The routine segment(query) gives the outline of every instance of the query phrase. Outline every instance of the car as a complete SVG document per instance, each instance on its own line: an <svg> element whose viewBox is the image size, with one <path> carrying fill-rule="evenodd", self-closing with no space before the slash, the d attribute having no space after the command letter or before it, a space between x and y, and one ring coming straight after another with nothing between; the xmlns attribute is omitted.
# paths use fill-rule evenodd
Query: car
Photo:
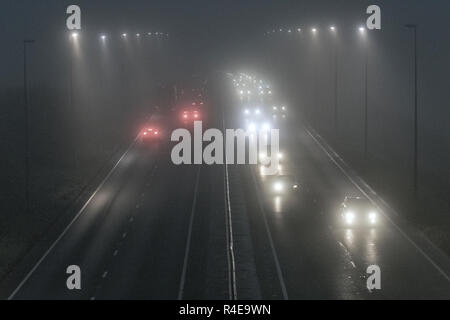
<svg viewBox="0 0 450 320"><path fill-rule="evenodd" d="M346 196L339 209L340 215L340 223L347 227L362 227L366 226L373 227L377 226L379 223L379 214L377 208L366 198L350 196Z"/></svg>
<svg viewBox="0 0 450 320"><path fill-rule="evenodd" d="M264 181L264 187L266 192L270 194L279 196L288 195L299 191L300 187L295 176L288 174L283 175L269 175L265 177Z"/></svg>
<svg viewBox="0 0 450 320"><path fill-rule="evenodd" d="M184 108L182 108L180 113L181 121L185 124L189 124L195 122L193 121L198 121L202 120L202 113L201 113L199 108L196 107L196 105L192 105L192 106Z"/></svg>
<svg viewBox="0 0 450 320"><path fill-rule="evenodd" d="M141 142L146 142L150 141L154 142L159 141L162 139L162 133L159 127L152 125L148 125L144 127L144 128L141 132L140 136Z"/></svg>
<svg viewBox="0 0 450 320"><path fill-rule="evenodd" d="M282 105L283 106L272 106L272 118L275 120L282 119L286 119L286 106Z"/></svg>

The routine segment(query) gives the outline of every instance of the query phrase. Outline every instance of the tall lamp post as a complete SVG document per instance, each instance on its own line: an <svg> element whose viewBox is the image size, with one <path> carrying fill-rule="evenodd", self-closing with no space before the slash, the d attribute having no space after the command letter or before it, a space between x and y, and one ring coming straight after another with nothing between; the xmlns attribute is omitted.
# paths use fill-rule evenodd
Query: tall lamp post
<svg viewBox="0 0 450 320"><path fill-rule="evenodd" d="M368 46L367 39L364 40L366 40L364 46L364 135L363 150L364 160L367 160L368 146ZM363 27L359 27L359 31L361 35L365 36L367 30Z"/></svg>
<svg viewBox="0 0 450 320"><path fill-rule="evenodd" d="M75 50L79 35L77 31L73 31L70 35L70 39L73 46L70 49L70 57L69 66L70 70L69 79L69 104L70 112L75 112L74 103L74 50ZM73 154L74 168L78 168L78 162L77 150L75 149L76 143L74 143L76 140L76 125L72 124L71 128L73 132L72 139L73 144L72 146ZM72 119L72 123L77 120Z"/></svg>
<svg viewBox="0 0 450 320"><path fill-rule="evenodd" d="M330 30L335 37L334 40L334 105L333 116L335 136L336 140L338 137L338 104L337 100L338 80L338 45L336 35L336 27L331 25Z"/></svg>
<svg viewBox="0 0 450 320"><path fill-rule="evenodd" d="M23 60L24 66L23 68L24 72L24 103L25 125L24 123L25 129L24 131L25 135L25 197L26 213L28 214L30 211L30 166L30 161L29 138L29 117L28 94L28 81L27 58L27 45L33 44L35 40L23 40L24 58L24 62Z"/></svg>
<svg viewBox="0 0 450 320"><path fill-rule="evenodd" d="M404 26L413 31L414 63L414 130L413 163L413 191L414 199L417 199L418 191L418 81L417 48L417 25L413 24L408 24Z"/></svg>

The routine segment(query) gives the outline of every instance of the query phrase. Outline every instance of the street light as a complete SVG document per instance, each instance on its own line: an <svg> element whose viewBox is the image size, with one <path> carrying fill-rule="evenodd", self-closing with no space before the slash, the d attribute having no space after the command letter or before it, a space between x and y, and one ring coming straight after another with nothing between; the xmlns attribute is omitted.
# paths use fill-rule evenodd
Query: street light
<svg viewBox="0 0 450 320"><path fill-rule="evenodd" d="M417 25L413 24L408 24L404 26L413 31L414 61L414 139L413 162L413 187L414 199L417 199L418 191L418 73L417 50Z"/></svg>
<svg viewBox="0 0 450 320"><path fill-rule="evenodd" d="M367 160L368 144L368 44L366 40L364 48L364 56L365 54L364 63L364 117L364 143L363 147L364 159ZM359 26L359 31L361 35L365 35L366 30L363 26Z"/></svg>
<svg viewBox="0 0 450 320"><path fill-rule="evenodd" d="M73 32L72 31L71 36L73 39L77 39L78 37L78 33L77 32Z"/></svg>
<svg viewBox="0 0 450 320"><path fill-rule="evenodd" d="M126 32L125 34L124 32L122 35L123 38L126 38L127 36Z"/></svg>
<svg viewBox="0 0 450 320"><path fill-rule="evenodd" d="M106 39L106 35L102 35L100 36L101 40L105 41Z"/></svg>
<svg viewBox="0 0 450 320"><path fill-rule="evenodd" d="M330 28L331 32L334 36L334 124L335 138L338 138L338 100L338 93L337 95L338 87L338 44L336 36L336 28L333 24Z"/></svg>
<svg viewBox="0 0 450 320"><path fill-rule="evenodd" d="M29 117L28 94L28 88L27 57L27 44L33 44L34 40L23 40L24 52L24 102L25 124L25 192L26 212L28 215L30 208L30 189L29 185L30 175L30 162L29 139Z"/></svg>
<svg viewBox="0 0 450 320"><path fill-rule="evenodd" d="M311 30L314 35L317 31L317 29L316 28L312 28Z"/></svg>

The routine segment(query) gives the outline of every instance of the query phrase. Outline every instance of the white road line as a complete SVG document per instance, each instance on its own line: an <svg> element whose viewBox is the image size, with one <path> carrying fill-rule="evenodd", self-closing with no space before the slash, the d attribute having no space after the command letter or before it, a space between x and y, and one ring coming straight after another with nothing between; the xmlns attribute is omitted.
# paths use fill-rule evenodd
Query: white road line
<svg viewBox="0 0 450 320"><path fill-rule="evenodd" d="M8 298L8 300L12 300L14 297L20 290L27 281L54 248L65 235L73 224L75 223L98 192L103 186L118 166L123 159L128 153L138 140L139 136L138 135L114 166L100 184L94 192L63 231L47 250L30 271L11 294Z"/></svg>
<svg viewBox="0 0 450 320"><path fill-rule="evenodd" d="M229 294L230 300L237 300L237 294L236 271L236 267L234 249L234 242L232 220L231 203L230 196L229 181L228 166L229 165L225 164L225 181L226 203L226 224L227 246L228 248L227 253L227 257L229 269L230 276L229 287Z"/></svg>
<svg viewBox="0 0 450 320"><path fill-rule="evenodd" d="M230 195L229 178L228 165L225 159L224 173L224 188L226 204L225 222L226 230L227 254L227 261L229 277L229 300L237 300L237 289L236 270L236 266L234 248L234 243L233 228L232 219L231 200ZM222 120L223 132L227 131L226 130L225 121L225 115L223 110L222 113Z"/></svg>
<svg viewBox="0 0 450 320"><path fill-rule="evenodd" d="M108 274L108 271L106 271L102 274L102 278L105 279Z"/></svg>
<svg viewBox="0 0 450 320"><path fill-rule="evenodd" d="M255 176L253 169L251 169L251 172L254 184L257 189L257 198L261 213L263 217L263 220L268 237L272 253L275 263L278 277L284 300L289 300L288 295L285 283L280 264L276 251L272 235L268 223L264 206L261 200L259 191Z"/></svg>
<svg viewBox="0 0 450 320"><path fill-rule="evenodd" d="M329 158L340 170L358 190L374 204L388 221L392 224L403 237L424 257L449 283L450 279L449 275L436 264L433 259L426 254L387 214L380 208L375 200L359 186L359 185L350 175L334 158L326 149L309 130L306 127L305 130ZM372 194L377 195L370 187L369 185L360 178L360 179L364 184L370 190Z"/></svg>
<svg viewBox="0 0 450 320"><path fill-rule="evenodd" d="M201 167L200 165L197 171L195 186L194 189L194 196L191 211L187 238L184 258L182 272L181 276L178 296L178 300L182 300L184 292L184 288L186 277L188 260L192 235L193 222L194 220L196 205L199 182Z"/></svg>
<svg viewBox="0 0 450 320"><path fill-rule="evenodd" d="M119 251L116 249L113 254L113 256L117 256L117 255Z"/></svg>
<svg viewBox="0 0 450 320"><path fill-rule="evenodd" d="M122 235L122 238L125 239L127 235L127 234L125 231Z"/></svg>

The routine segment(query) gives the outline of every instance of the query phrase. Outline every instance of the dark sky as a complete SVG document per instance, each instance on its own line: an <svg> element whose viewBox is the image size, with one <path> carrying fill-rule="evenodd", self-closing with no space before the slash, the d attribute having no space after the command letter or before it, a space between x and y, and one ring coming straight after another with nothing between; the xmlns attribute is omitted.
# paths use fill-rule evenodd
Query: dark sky
<svg viewBox="0 0 450 320"><path fill-rule="evenodd" d="M70 4L79 4L82 10L82 28L85 33L95 37L101 31L116 37L123 32L133 33L159 30L169 32L180 56L186 57L186 64L194 64L195 59L200 64L213 64L217 61L237 61L235 57L239 56L243 64L249 63L258 53L255 49L264 32L278 26L290 26L327 25L331 23L354 26L360 24L366 18L365 9L369 4L379 4L382 8L383 32L389 32L389 25L403 26L402 24L415 21L437 29L435 34L430 33L427 37L445 37L448 33L450 0L434 0L428 1L416 0L381 0L377 1L357 0L296 0L292 1L278 0L227 0L164 0L104 0L72 1L50 0L1 0L0 25L3 35L1 56L3 75L14 76L7 70L17 73L14 69L21 63L15 60L20 54L22 38L34 38L44 45L45 41L54 42L60 40L65 29L66 7Z"/></svg>

